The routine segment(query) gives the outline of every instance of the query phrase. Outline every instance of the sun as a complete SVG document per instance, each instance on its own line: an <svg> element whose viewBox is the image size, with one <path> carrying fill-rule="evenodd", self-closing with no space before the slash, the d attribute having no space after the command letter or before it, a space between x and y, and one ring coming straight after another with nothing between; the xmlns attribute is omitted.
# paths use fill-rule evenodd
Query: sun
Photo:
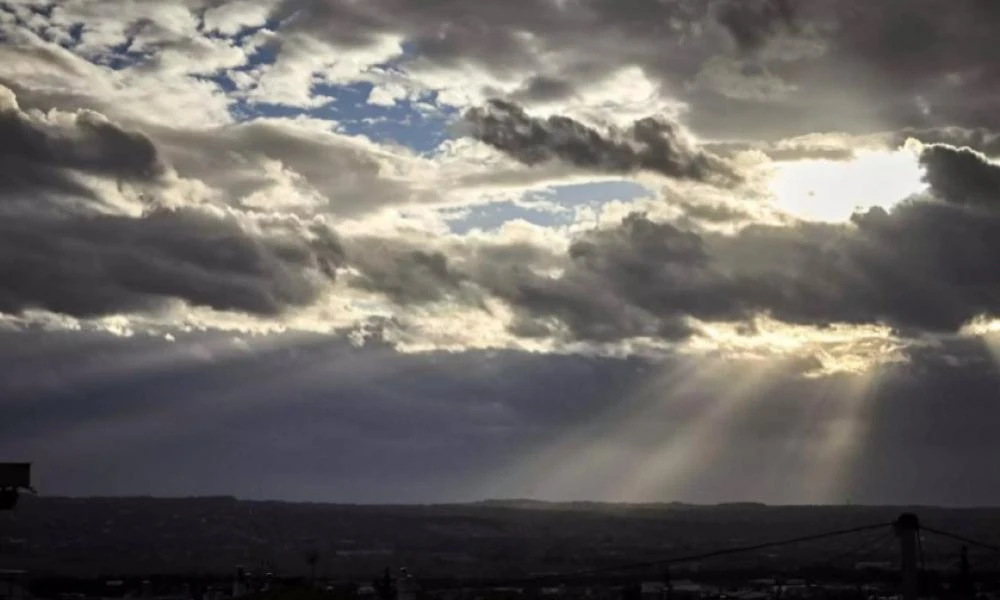
<svg viewBox="0 0 1000 600"><path fill-rule="evenodd" d="M925 190L926 186L916 150L908 145L896 150L859 150L853 159L846 161L841 160L815 159L781 162L776 165L770 187L774 203L778 209L798 218L815 221L840 222L847 221L854 212L877 206L889 209L904 199Z"/></svg>

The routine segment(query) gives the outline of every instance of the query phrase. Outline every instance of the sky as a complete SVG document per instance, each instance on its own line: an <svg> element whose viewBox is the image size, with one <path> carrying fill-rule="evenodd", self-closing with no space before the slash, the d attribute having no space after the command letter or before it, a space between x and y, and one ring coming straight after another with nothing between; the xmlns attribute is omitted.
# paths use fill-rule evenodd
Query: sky
<svg viewBox="0 0 1000 600"><path fill-rule="evenodd" d="M514 498L556 500L991 505L1000 503L994 460L1000 448L1000 159L1000 6L991 0L481 0L0 0L0 460L33 462L37 490L46 495L216 495L312 501L402 503Z"/></svg>

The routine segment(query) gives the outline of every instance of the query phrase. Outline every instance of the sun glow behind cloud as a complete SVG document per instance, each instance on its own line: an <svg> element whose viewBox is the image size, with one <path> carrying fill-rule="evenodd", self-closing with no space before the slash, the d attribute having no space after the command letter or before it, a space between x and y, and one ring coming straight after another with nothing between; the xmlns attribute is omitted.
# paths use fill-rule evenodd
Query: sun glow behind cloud
<svg viewBox="0 0 1000 600"><path fill-rule="evenodd" d="M864 374L877 367L905 360L902 351L903 343L895 338L887 326L861 326L833 325L823 328L786 324L760 316L746 332L744 327L721 323L701 323L699 334L685 345L685 351L697 354L709 354L722 353L731 358L771 361L797 358L814 361L814 368L804 372L806 376L821 376L840 373Z"/></svg>
<svg viewBox="0 0 1000 600"><path fill-rule="evenodd" d="M808 220L835 222L847 221L855 211L877 206L889 208L908 197L926 190L916 148L908 146L892 151L860 150L852 160L810 159L777 163L770 186L776 207L796 217Z"/></svg>

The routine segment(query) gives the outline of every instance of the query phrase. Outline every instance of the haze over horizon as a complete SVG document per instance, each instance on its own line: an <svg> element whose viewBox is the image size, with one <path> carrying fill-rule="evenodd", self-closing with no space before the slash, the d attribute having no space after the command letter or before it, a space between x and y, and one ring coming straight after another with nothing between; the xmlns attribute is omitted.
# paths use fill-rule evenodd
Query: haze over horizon
<svg viewBox="0 0 1000 600"><path fill-rule="evenodd" d="M544 0L459 2L398 0L0 0L0 461L30 461L44 495L228 496L334 502L451 502L493 497L638 502L999 506L1000 334L1000 5L986 0L890 0L862 3L827 0Z"/></svg>

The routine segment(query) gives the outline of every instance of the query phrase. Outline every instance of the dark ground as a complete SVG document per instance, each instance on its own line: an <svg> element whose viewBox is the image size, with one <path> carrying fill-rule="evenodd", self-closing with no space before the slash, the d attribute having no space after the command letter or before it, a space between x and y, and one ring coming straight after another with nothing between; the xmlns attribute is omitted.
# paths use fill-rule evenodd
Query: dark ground
<svg viewBox="0 0 1000 600"><path fill-rule="evenodd" d="M622 505L588 503L554 504L523 501L424 506L368 506L242 501L227 497L179 499L126 498L82 499L28 497L13 511L0 516L0 567L26 569L31 572L82 576L152 574L229 574L239 565L291 576L307 574L306 551L318 550L317 575L325 577L367 577L387 566L405 566L422 576L505 576L567 571L678 556L889 521L905 511L917 512L924 524L994 543L1000 542L1000 509L953 509L914 507L773 507L749 504L695 506L678 504ZM680 577L686 569L770 571L809 568L854 568L859 561L896 563L898 551L890 526L869 532L704 561L675 569ZM956 563L961 543L928 535L923 540L927 565L948 570ZM969 549L974 568L982 572L1000 568L1000 555Z"/></svg>

